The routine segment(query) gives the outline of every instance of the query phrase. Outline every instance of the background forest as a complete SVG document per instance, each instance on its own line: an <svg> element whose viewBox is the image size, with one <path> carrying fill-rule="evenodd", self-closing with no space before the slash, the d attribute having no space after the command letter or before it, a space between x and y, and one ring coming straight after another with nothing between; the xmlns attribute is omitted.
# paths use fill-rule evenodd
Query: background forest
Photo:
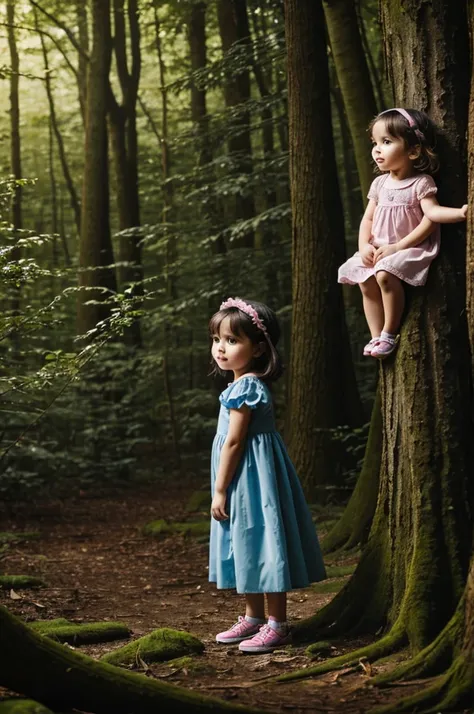
<svg viewBox="0 0 474 714"><path fill-rule="evenodd" d="M288 126L283 3L271 0L242 3L223 2L113 2L111 19L82 0L69 3L8 2L8 14L2 17L2 157L2 385L0 490L4 496L48 488L78 488L92 482L139 479L193 464L207 472L207 456L214 427L218 386L209 377L207 321L225 296L237 294L261 300L276 308L284 326L283 353L289 362L291 309L291 227L288 162ZM350 295L347 311L363 408L355 422L327 413L321 403L316 426L326 432L328 444L345 445L343 458L334 459L308 479L349 492L367 432L351 429L369 420L376 368L359 357L366 331L360 323L360 296ZM332 109L345 220L337 239L342 246L344 228L352 251L363 205L355 160L333 58L330 52ZM382 107L380 33L375 2L362 2L357 17L378 99ZM278 404L285 404L285 383L278 387Z"/></svg>

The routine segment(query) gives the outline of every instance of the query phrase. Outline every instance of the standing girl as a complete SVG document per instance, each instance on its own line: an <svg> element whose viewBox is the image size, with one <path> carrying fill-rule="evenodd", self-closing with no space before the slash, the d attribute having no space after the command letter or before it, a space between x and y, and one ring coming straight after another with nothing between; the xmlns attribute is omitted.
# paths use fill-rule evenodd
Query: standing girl
<svg viewBox="0 0 474 714"><path fill-rule="evenodd" d="M468 207L452 208L440 206L435 197L437 188L431 175L438 169L438 161L433 148L435 144L435 127L426 114L413 109L393 108L378 115L369 126L373 145L372 156L382 174L373 181L368 196L369 202L361 222L359 234L359 251L339 268L339 283L359 284L362 292L364 311L372 338L364 348L364 355L383 359L395 350L399 339L398 333L405 302L403 282L416 286L425 285L430 264L439 252L439 223L452 223L465 220Z"/></svg>
<svg viewBox="0 0 474 714"><path fill-rule="evenodd" d="M276 347L281 332L274 312L263 304L230 298L224 302L210 320L214 373L226 375L233 373L233 380L220 396L221 409L212 451L212 490L209 580L216 583L218 588L234 588L245 595L246 611L230 629L216 635L216 641L224 644L238 643L241 651L251 653L268 652L289 642L290 636L286 613L286 592L325 578L325 571L315 529L299 481L282 440L276 430L271 394L267 385L281 376L282 366ZM266 624L264 594L268 605L268 620Z"/></svg>

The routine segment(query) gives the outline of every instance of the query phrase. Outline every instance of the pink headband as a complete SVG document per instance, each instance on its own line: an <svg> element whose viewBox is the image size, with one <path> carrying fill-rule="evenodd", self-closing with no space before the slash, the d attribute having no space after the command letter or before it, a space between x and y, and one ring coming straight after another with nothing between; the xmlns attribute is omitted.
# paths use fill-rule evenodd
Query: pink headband
<svg viewBox="0 0 474 714"><path fill-rule="evenodd" d="M391 111L395 111L401 114L407 121L409 125L413 130L415 134L421 141L425 141L425 137L422 131L418 129L416 123L407 110L403 108L394 108L383 111L378 115L380 116Z"/></svg>
<svg viewBox="0 0 474 714"><path fill-rule="evenodd" d="M220 305L220 310L222 310L233 307L237 308L246 314L251 318L253 323L267 336L267 330L263 322L259 316L256 309L251 305L245 302L239 298L229 298Z"/></svg>

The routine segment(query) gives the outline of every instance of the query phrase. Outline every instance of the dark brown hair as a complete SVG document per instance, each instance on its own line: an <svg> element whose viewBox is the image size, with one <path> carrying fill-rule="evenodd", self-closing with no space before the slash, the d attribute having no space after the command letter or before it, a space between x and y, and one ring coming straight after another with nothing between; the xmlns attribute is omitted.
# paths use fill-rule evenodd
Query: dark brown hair
<svg viewBox="0 0 474 714"><path fill-rule="evenodd" d="M277 317L272 309L260 302L243 300L255 309L266 328L266 335L253 322L251 317L237 307L231 307L220 310L211 317L209 324L209 336L219 335L220 327L223 320L228 317L231 332L236 336L246 335L254 345L263 344L264 348L263 354L253 360L252 371L264 382L274 382L283 374L283 363L276 346L279 340L281 332ZM211 375L219 375L226 376L227 372L220 369L213 359Z"/></svg>
<svg viewBox="0 0 474 714"><path fill-rule="evenodd" d="M377 115L371 122L368 129L371 134L375 124L382 120L385 124L386 130L389 135L403 140L407 149L414 149L416 145L420 147L420 154L413 165L417 172L431 175L437 172L439 168L439 161L435 151L437 130L435 125L425 113L414 109L406 110L413 119L415 126L410 127L406 118L394 109ZM421 137L416 130L422 133Z"/></svg>

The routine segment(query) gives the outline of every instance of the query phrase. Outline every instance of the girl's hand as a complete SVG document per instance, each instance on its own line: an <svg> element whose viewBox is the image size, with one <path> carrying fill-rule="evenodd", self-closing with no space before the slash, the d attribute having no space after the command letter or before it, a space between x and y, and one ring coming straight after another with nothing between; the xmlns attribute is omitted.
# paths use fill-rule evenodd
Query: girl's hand
<svg viewBox="0 0 474 714"><path fill-rule="evenodd" d="M368 267L372 267L374 263L374 259L375 249L372 244L367 244L360 252L361 258L364 266Z"/></svg>
<svg viewBox="0 0 474 714"><path fill-rule="evenodd" d="M227 496L226 491L220 491L216 490L213 497L211 507L211 515L215 520L220 521L228 519L229 517L225 511L226 500Z"/></svg>
<svg viewBox="0 0 474 714"><path fill-rule="evenodd" d="M374 261L375 265L381 259L398 252L395 244L391 244L382 246L375 250Z"/></svg>
<svg viewBox="0 0 474 714"><path fill-rule="evenodd" d="M466 205L463 205L461 209L460 208L462 219L464 219L465 220L467 216L468 206L468 204L464 204Z"/></svg>

